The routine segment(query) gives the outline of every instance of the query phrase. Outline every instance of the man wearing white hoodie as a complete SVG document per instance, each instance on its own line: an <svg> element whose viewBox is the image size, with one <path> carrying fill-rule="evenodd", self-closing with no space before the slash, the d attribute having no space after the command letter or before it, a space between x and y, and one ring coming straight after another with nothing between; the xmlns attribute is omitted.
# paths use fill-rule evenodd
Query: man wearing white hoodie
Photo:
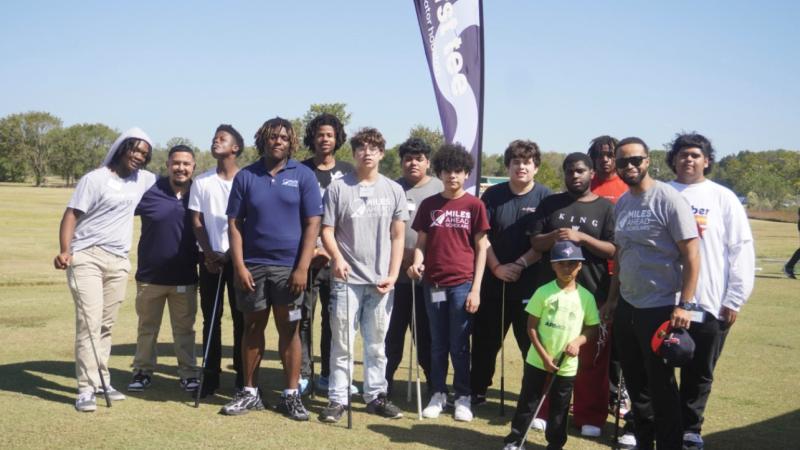
<svg viewBox="0 0 800 450"><path fill-rule="evenodd" d="M76 330L75 345L78 392L75 409L82 412L96 411L96 393L101 393L103 384L99 376L103 377L112 400L122 400L126 397L111 386L108 364L111 348L111 333L119 307L124 299L128 277L131 267L128 255L132 243L133 217L135 209L143 195L157 180L154 174L143 169L151 159L152 144L150 139L140 128L132 128L120 135L110 148L101 166L82 176L62 217L59 233L60 252L54 259L55 269L67 270L67 279L76 307ZM97 359L93 353L92 345L96 347Z"/></svg>
<svg viewBox="0 0 800 450"><path fill-rule="evenodd" d="M683 427L683 449L702 450L701 430L705 407L710 394L714 370L730 328L736 320L738 312L747 300L753 288L755 263L753 239L745 211L741 203L732 191L706 178L714 163L714 150L708 138L696 133L678 134L665 159L678 179L670 183L690 204L696 220L700 239L701 264L696 292L697 307L692 313L692 322L688 330L696 345L693 361L681 368L680 398Z"/></svg>

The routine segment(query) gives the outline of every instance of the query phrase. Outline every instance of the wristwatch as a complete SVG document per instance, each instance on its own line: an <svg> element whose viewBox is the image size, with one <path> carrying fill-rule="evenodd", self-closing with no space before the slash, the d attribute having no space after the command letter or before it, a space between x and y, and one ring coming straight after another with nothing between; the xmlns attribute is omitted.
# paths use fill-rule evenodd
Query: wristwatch
<svg viewBox="0 0 800 450"><path fill-rule="evenodd" d="M676 306L687 311L692 311L696 308L696 303L693 298L692 300L688 301L682 301Z"/></svg>

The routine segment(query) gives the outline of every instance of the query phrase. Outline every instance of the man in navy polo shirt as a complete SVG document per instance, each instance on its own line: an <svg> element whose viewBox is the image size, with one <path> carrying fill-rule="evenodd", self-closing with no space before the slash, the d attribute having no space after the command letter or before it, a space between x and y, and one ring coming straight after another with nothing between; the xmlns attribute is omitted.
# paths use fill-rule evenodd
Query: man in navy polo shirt
<svg viewBox="0 0 800 450"><path fill-rule="evenodd" d="M278 409L294 420L308 421L308 411L304 408L298 389L301 360L301 343L298 332L302 314L303 294L308 281L308 271L319 230L322 212L322 203L315 175L310 169L290 157L297 147L297 139L289 121L276 117L265 122L255 135L257 149L262 158L241 170L235 177L227 209L231 253L237 285L237 306L244 315L245 330L242 342L242 356L245 386L222 410L222 414L237 415L264 408L256 383L256 376L264 351L264 333L272 307L279 336L279 352L283 366L286 386Z"/></svg>
<svg viewBox="0 0 800 450"><path fill-rule="evenodd" d="M141 216L142 227L138 250L138 268L135 276L137 283L136 310L138 317L138 332L136 352L133 363L134 371L133 379L128 387L128 391L142 391L151 384L151 378L156 366L156 345L165 303L168 304L174 343L174 349L178 362L178 372L183 390L192 391L197 389L198 368L196 364L194 323L197 310L197 265L198 253L192 228L192 218L188 208L189 191L195 163L193 150L183 144L170 149L167 163L168 177L162 177L144 194L134 213Z"/></svg>

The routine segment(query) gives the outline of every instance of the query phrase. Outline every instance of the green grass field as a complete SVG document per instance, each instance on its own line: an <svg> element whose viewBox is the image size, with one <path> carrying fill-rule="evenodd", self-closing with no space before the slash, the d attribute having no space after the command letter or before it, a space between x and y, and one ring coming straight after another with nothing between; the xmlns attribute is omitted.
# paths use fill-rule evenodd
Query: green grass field
<svg viewBox="0 0 800 450"><path fill-rule="evenodd" d="M229 369L223 379L223 393L194 410L188 396L179 390L168 319L162 326L159 368L151 388L107 409L100 399L97 413L81 414L73 409L75 390L73 354L74 307L65 282L64 272L54 270L51 262L58 249L57 226L72 190L0 184L0 292L2 343L0 354L0 448L181 448L185 447L340 448L350 449L404 447L489 449L502 447L501 438L506 435L519 387L522 363L515 354L513 338L507 339L506 384L509 394L505 417L498 417L498 390L491 390L489 404L476 409L476 419L469 424L457 423L449 416L433 421L416 421L415 403L405 403L405 383L398 382L398 404L406 413L404 420L388 421L365 414L363 402L354 402L354 428L349 432L343 424L331 425L319 423L315 417L325 400L306 401L314 416L309 423L295 423L273 412L253 413L240 417L225 417L216 413L232 392L233 376ZM798 281L782 277L780 267L799 243L795 224L753 221L759 267L754 294L731 332L718 368L714 391L708 406L704 435L708 449L777 449L800 448L800 356ZM134 310L135 285L132 278L115 330L111 362L113 384L123 391L128 382L135 345L136 316ZM270 324L261 381L267 403L275 404L283 376L276 355L277 336ZM571 429L567 449L599 449L608 447L608 438L582 439L576 429ZM222 328L226 355L230 356L231 328L228 316ZM531 432L529 448L543 448L544 435ZM614 429L610 420L605 429L606 437ZM361 379L361 365L354 372L357 381ZM404 379L407 373L402 368L396 379ZM499 369L494 386L499 386Z"/></svg>

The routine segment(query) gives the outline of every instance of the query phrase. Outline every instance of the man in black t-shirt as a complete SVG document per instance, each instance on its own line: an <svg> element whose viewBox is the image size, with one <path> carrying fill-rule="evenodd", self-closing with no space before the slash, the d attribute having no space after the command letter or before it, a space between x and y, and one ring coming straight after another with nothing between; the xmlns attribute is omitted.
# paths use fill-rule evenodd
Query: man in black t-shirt
<svg viewBox="0 0 800 450"><path fill-rule="evenodd" d="M614 223L614 206L610 201L593 193L589 187L594 174L592 158L583 153L572 153L565 158L563 164L566 192L550 196L541 203L536 213L529 231L531 245L535 250L543 252L541 269L538 273L539 286L556 278L549 265L549 251L557 240L571 240L582 247L585 260L577 280L579 284L594 294L598 308L604 303L608 295L610 283L607 261L614 256L615 248L613 243ZM574 387L574 420L584 436L594 437L599 436L608 413L608 367L610 352L610 342L606 330L601 328L597 338L590 340L581 349L579 356L579 368Z"/></svg>
<svg viewBox="0 0 800 450"><path fill-rule="evenodd" d="M310 289L304 294L303 317L300 326L300 334L303 352L302 357L300 390L305 393L311 373L310 351L311 347L311 318L314 313L317 296L319 296L322 306L321 313L321 335L320 350L322 366L319 380L316 386L321 392L327 393L328 386L331 334L328 306L330 298L330 286L329 257L318 238L311 265ZM332 114L323 113L311 120L306 128L303 142L308 148L313 150L314 156L301 162L313 171L317 178L322 196L332 181L354 171L353 165L347 162L335 160L335 153L346 141L346 134L340 120Z"/></svg>
<svg viewBox="0 0 800 450"><path fill-rule="evenodd" d="M523 360L530 345L526 327L528 315L524 312L525 305L532 295L536 287L533 274L537 271L539 254L530 247L526 233L536 210L542 200L552 193L547 187L534 182L534 177L540 166L541 156L538 145L532 141L514 140L505 151L504 160L510 181L495 185L487 189L482 198L491 228L488 237L491 245L487 253L486 267L481 292L481 305L475 316L471 369L471 383L473 406L486 402L486 391L491 384L495 369L496 358L509 327L513 324L514 332ZM505 281L505 321L500 328L502 313L503 287Z"/></svg>

